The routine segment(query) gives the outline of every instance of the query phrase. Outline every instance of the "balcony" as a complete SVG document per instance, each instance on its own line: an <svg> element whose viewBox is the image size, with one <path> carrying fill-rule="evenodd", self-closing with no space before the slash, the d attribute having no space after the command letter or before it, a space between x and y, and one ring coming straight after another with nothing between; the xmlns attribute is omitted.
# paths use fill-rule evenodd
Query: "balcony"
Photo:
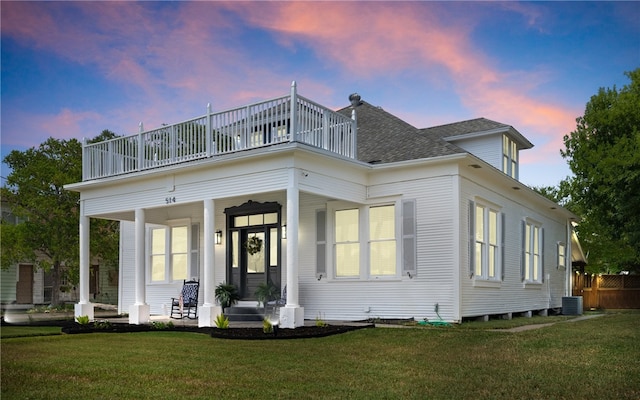
<svg viewBox="0 0 640 400"><path fill-rule="evenodd" d="M323 149L341 156L356 159L356 127L355 114L350 118L346 117L298 95L294 81L290 95L212 114L209 105L205 115L182 122L163 126L155 130L143 131L141 123L140 133L101 142L83 145L83 181L92 180L137 172L269 146L292 142L296 142Z"/></svg>

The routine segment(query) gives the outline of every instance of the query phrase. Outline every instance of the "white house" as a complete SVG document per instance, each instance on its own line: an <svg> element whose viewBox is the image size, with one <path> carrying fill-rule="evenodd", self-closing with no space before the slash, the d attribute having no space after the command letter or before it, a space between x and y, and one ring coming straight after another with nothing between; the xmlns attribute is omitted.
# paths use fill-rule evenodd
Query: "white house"
<svg viewBox="0 0 640 400"><path fill-rule="evenodd" d="M361 320L369 318L424 318L460 322L463 318L538 312L561 307L562 297L570 295L572 222L576 216L518 182L519 152L534 146L513 127L483 118L425 129L417 128L351 94L349 107L334 112L297 94L295 82L287 96L216 113L209 111L204 116L125 137L83 146L83 181L66 187L81 194L81 282L76 314L94 316L88 290L89 218L104 218L122 221L119 312L128 312L131 324L146 323L153 314L167 315L167 303L179 292L184 279L195 278L200 281L199 326L212 326L221 309L214 299L214 287L222 282L236 284L245 300L255 300L254 289L261 281L287 288L286 306L281 310L281 326L294 328L319 315L328 320Z"/></svg>

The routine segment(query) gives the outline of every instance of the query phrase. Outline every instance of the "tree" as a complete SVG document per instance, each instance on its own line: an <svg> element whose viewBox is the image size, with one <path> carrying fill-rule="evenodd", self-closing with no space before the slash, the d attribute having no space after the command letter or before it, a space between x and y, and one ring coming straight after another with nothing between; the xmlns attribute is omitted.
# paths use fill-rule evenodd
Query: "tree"
<svg viewBox="0 0 640 400"><path fill-rule="evenodd" d="M612 273L622 270L632 270L640 272L640 68L625 74L632 82L619 90L601 88L586 105L584 116L577 118L577 129L564 137L565 150L560 151L575 176L562 183L568 186L571 194L571 209L583 219L578 230L584 250L589 253L589 263L591 271Z"/></svg>
<svg viewBox="0 0 640 400"><path fill-rule="evenodd" d="M78 283L79 267L79 195L62 188L66 184L82 180L82 144L75 139L63 140L49 138L38 147L34 147L24 151L13 150L3 160L11 169L4 186L0 189L3 201L7 203L14 215L23 222L14 225L3 222L1 226L1 267L6 268L17 262L32 262L37 266L51 272L52 280L52 304L57 305L60 301L61 279L64 277L74 284ZM91 222L91 255L113 265L117 264L118 254L118 225L115 221L96 220ZM112 132L104 130L97 138L107 138L116 136Z"/></svg>

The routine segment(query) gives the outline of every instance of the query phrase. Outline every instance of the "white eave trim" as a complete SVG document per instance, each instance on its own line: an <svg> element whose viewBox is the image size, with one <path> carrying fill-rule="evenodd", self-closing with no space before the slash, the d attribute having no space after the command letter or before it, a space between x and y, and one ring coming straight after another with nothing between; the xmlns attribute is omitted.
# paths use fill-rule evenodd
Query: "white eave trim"
<svg viewBox="0 0 640 400"><path fill-rule="evenodd" d="M506 134L514 140L519 145L519 149L529 149L534 147L534 145L513 127L506 124L505 126L483 131L481 131L463 134L445 137L443 139L450 142L454 142L460 140L480 137L493 135L498 134Z"/></svg>

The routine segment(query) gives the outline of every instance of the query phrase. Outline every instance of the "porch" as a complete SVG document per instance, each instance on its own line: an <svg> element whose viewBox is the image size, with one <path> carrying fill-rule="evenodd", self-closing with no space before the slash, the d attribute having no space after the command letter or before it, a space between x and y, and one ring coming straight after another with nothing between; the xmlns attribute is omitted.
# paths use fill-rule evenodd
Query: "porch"
<svg viewBox="0 0 640 400"><path fill-rule="evenodd" d="M83 181L87 181L136 172L240 152L246 150L292 142L303 143L351 159L356 159L356 125L355 110L349 118L298 95L294 80L289 95L213 114L208 104L206 114L186 121L162 126L157 129L145 131L141 122L138 134L115 138L111 140L83 145Z"/></svg>

